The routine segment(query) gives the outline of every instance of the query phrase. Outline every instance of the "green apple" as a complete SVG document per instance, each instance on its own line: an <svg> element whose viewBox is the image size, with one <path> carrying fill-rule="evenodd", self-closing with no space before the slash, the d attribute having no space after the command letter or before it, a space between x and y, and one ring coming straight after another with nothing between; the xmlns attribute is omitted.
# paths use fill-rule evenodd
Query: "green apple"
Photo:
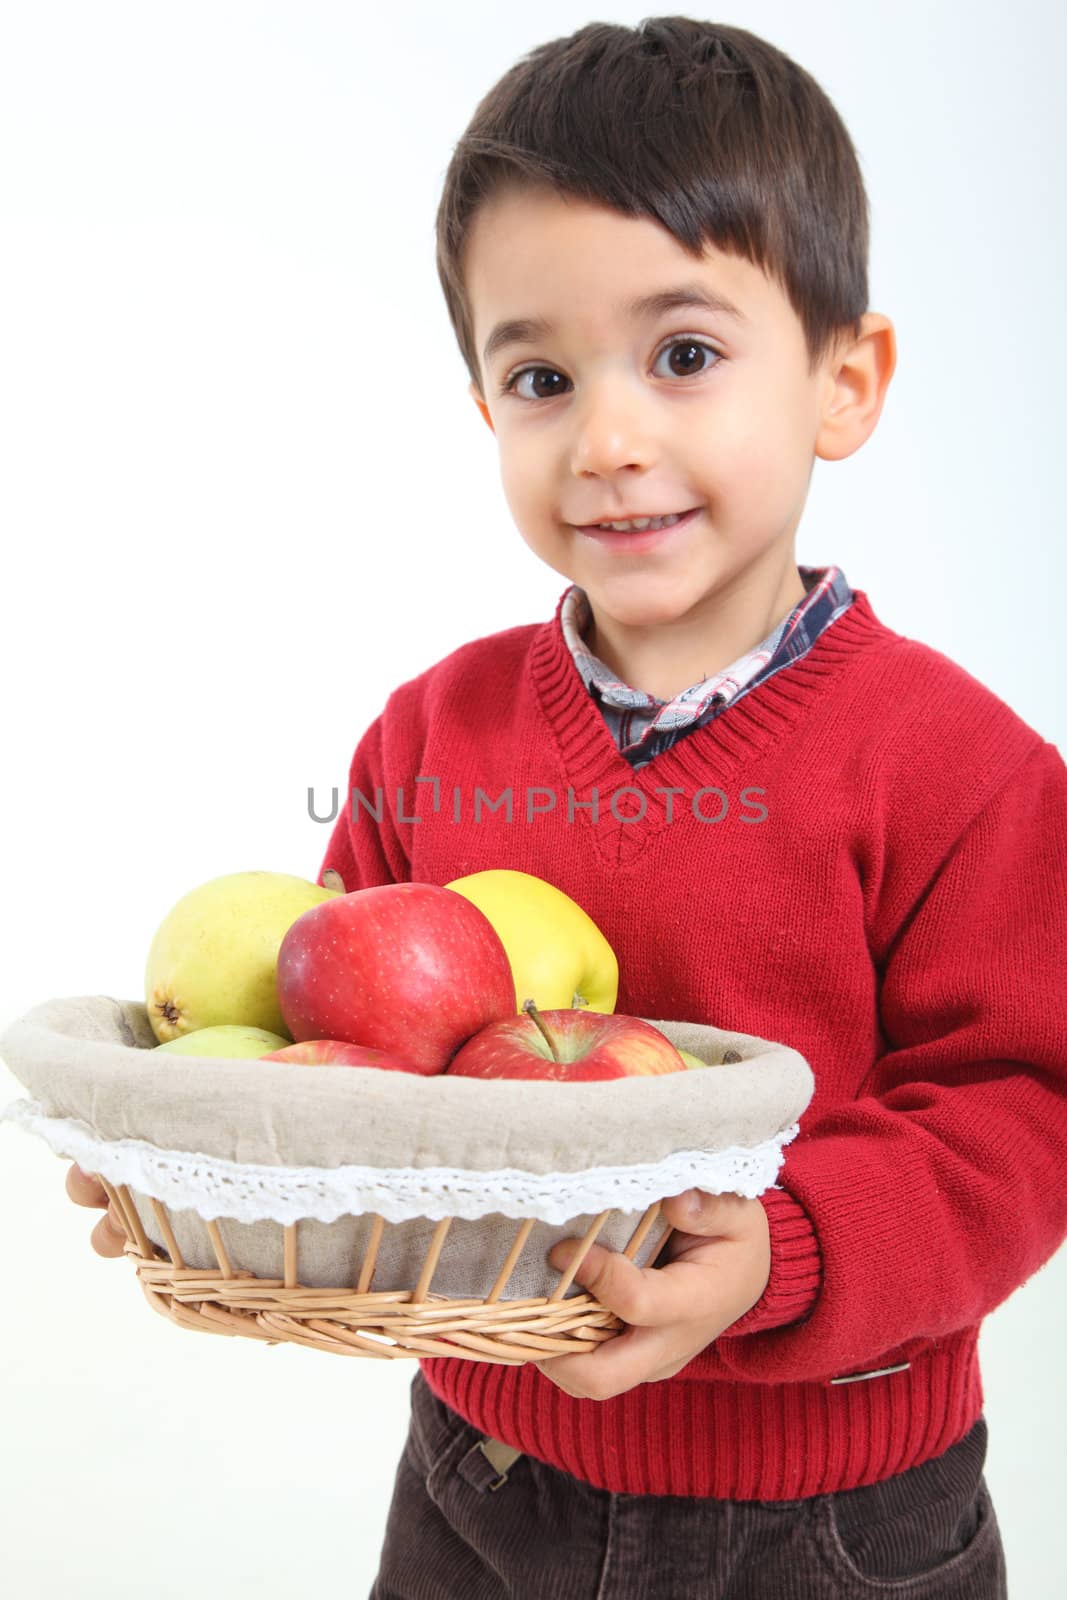
<svg viewBox="0 0 1067 1600"><path fill-rule="evenodd" d="M261 1028L236 1025L217 1025L196 1030L157 1044L154 1048L158 1052L187 1056L207 1056L229 1058L258 1058L288 1045L288 1038Z"/></svg>
<svg viewBox="0 0 1067 1600"><path fill-rule="evenodd" d="M174 905L156 931L149 950L145 974L145 1003L152 1031L162 1043L216 1024L263 1028L287 1042L290 1038L280 1010L276 990L277 955L283 938L299 915L342 892L293 875L264 871L249 871L219 876L190 891Z"/></svg>
<svg viewBox="0 0 1067 1600"><path fill-rule="evenodd" d="M521 1013L525 999L533 999L541 1011L581 1007L607 1014L614 1012L618 991L619 972L617 959L606 938L583 908L553 884L534 875L511 869L491 869L461 877L444 885L468 898L489 920L507 951L515 984L517 1008Z"/></svg>
<svg viewBox="0 0 1067 1600"><path fill-rule="evenodd" d="M742 1060L741 1056L735 1049L728 1049L724 1052L721 1062L708 1062L687 1051L679 1049L679 1053L685 1061L687 1068L701 1068L738 1062Z"/></svg>

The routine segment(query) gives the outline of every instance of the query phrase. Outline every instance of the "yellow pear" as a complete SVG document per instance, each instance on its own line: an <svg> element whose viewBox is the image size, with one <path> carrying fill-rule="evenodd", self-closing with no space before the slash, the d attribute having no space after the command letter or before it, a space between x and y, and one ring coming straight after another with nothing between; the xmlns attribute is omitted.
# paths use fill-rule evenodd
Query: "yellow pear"
<svg viewBox="0 0 1067 1600"><path fill-rule="evenodd" d="M547 880L513 869L491 869L464 876L445 885L473 902L489 920L504 945L511 964L519 1012L525 999L533 999L541 1011L583 1006L602 1013L613 1013L617 998L619 975L617 959L605 936L581 906Z"/></svg>
<svg viewBox="0 0 1067 1600"><path fill-rule="evenodd" d="M144 1001L155 1038L164 1042L209 1026L240 1025L264 1029L290 1041L276 994L276 968L279 946L290 926L306 911L341 892L293 875L264 871L249 871L219 876L190 891L174 905L154 934L146 964Z"/></svg>
<svg viewBox="0 0 1067 1600"><path fill-rule="evenodd" d="M240 1059L258 1058L290 1044L290 1039L257 1027L226 1025L216 1025L194 1031L157 1044L154 1048L156 1052L186 1056L204 1056Z"/></svg>

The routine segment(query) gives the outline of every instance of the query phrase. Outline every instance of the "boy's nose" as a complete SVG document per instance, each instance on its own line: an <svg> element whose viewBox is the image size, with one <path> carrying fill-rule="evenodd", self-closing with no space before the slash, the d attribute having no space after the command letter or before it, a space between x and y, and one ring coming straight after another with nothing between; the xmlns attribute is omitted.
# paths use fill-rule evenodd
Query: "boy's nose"
<svg viewBox="0 0 1067 1600"><path fill-rule="evenodd" d="M626 393L607 392L607 385L601 385L595 397L591 396L575 410L573 454L576 471L594 471L601 475L618 471L626 467L647 467L656 461L662 447L656 436L656 429L646 407Z"/></svg>

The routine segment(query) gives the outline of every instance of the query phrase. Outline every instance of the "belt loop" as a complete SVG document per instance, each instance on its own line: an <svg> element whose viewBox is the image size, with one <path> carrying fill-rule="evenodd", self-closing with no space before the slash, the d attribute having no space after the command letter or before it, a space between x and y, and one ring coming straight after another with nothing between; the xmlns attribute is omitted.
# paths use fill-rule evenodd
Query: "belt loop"
<svg viewBox="0 0 1067 1600"><path fill-rule="evenodd" d="M498 1491L505 1484L510 1468L524 1452L489 1437L484 1437L466 1453L458 1463L457 1471L481 1493Z"/></svg>
<svg viewBox="0 0 1067 1600"><path fill-rule="evenodd" d="M494 1439L487 1437L480 1442L479 1449L498 1473L498 1477L488 1485L489 1491L494 1492L506 1482L510 1468L523 1452Z"/></svg>

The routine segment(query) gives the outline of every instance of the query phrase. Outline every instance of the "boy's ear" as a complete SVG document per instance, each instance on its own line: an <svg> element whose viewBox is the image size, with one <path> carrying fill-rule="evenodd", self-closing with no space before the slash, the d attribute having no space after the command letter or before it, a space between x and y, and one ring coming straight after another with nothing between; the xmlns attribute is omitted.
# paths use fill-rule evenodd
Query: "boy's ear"
<svg viewBox="0 0 1067 1600"><path fill-rule="evenodd" d="M489 410L476 385L472 381L469 387L469 391L490 430L495 433L495 429L490 416Z"/></svg>
<svg viewBox="0 0 1067 1600"><path fill-rule="evenodd" d="M827 368L825 397L815 444L815 456L827 460L842 459L850 455L864 443L876 426L896 364L895 330L889 317L870 312L863 315L861 335L837 350Z"/></svg>

